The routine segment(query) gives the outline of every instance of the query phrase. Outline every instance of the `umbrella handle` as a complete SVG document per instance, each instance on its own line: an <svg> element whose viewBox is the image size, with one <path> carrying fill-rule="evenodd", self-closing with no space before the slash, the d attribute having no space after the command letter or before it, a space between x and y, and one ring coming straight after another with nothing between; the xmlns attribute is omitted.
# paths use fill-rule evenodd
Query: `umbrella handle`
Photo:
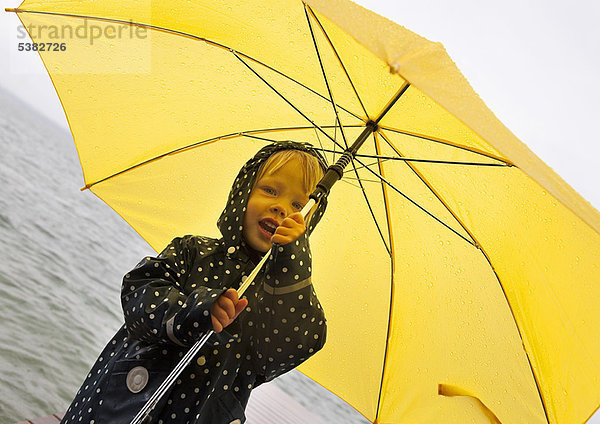
<svg viewBox="0 0 600 424"><path fill-rule="evenodd" d="M130 424L142 424L150 414L150 413L166 393L182 372L198 353L215 331L209 330L195 343L170 373L133 419ZM273 246L262 258L247 278L243 280L237 291L240 298L252 283L273 251ZM302 215L306 218L317 202L311 198L301 211Z"/></svg>

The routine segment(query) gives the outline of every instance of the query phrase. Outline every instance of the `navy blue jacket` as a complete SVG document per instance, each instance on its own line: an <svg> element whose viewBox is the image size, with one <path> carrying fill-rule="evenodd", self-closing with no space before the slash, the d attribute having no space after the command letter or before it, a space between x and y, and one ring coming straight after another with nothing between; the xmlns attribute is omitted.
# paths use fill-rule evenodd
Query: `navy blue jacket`
<svg viewBox="0 0 600 424"><path fill-rule="evenodd" d="M215 300L228 288L236 288L254 268L253 254L243 241L241 227L245 208L259 164L276 151L288 148L308 149L295 143L275 143L264 148L242 168L235 181L224 212L218 222L223 238L219 240L200 236L187 236L175 239L156 257L146 257L124 277L121 294L125 323L103 350L63 418L62 423L85 423L108 424L129 423L187 351L202 334L212 328L210 309ZM249 302L245 311L221 333L213 335L195 360L185 370L152 414L152 422L214 424L245 421L244 410L252 389L294 368L320 349L326 340L326 321L311 282L311 260L308 237L326 207L322 203L314 215L306 234L294 242L277 247L245 295Z"/></svg>

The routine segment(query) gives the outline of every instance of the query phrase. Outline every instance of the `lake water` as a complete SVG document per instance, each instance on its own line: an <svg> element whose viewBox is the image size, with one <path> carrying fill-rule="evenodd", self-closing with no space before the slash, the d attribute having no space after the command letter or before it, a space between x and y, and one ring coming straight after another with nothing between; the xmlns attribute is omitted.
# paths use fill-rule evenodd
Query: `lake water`
<svg viewBox="0 0 600 424"><path fill-rule="evenodd" d="M122 323L119 294L122 275L128 271L143 257L154 252L130 227L107 206L88 191L80 192L83 180L74 144L69 134L0 90L0 248L3 253L0 262L0 407L0 423L10 423L65 410L105 344ZM342 401L299 373L294 371L274 381L276 385L328 423L368 423L364 418Z"/></svg>

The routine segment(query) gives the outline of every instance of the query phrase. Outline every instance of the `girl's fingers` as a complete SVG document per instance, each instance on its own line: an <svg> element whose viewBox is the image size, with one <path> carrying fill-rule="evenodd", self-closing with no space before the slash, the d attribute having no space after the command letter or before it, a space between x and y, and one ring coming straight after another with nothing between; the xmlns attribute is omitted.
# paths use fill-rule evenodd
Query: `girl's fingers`
<svg viewBox="0 0 600 424"><path fill-rule="evenodd" d="M294 222L294 226L284 226L282 225L278 227L277 228L274 234L274 235L278 235L294 237L294 239L298 237L302 234L303 234L305 230L305 226L301 226Z"/></svg>
<svg viewBox="0 0 600 424"><path fill-rule="evenodd" d="M226 324L230 317L226 310L217 305L213 308L211 315L215 318L222 324Z"/></svg>
<svg viewBox="0 0 600 424"><path fill-rule="evenodd" d="M246 299L240 299L238 303L236 304L235 309L235 314L234 319L245 309L248 304L248 300Z"/></svg>
<svg viewBox="0 0 600 424"><path fill-rule="evenodd" d="M304 228L305 226L304 220L301 214L300 213L296 213L290 215L284 219L281 223L279 227L290 228Z"/></svg>
<svg viewBox="0 0 600 424"><path fill-rule="evenodd" d="M239 299L237 291L233 289L229 289L221 295L213 305L211 309L211 318L213 326L213 330L218 333L234 321L247 305L249 300L245 299Z"/></svg>
<svg viewBox="0 0 600 424"><path fill-rule="evenodd" d="M296 212L287 216L284 220L284 221L288 219L292 220L298 224L302 226L305 226L304 218L302 214L300 212Z"/></svg>
<svg viewBox="0 0 600 424"><path fill-rule="evenodd" d="M222 325L217 318L216 319L214 315L211 315L211 318L214 332L219 333L223 330L223 326Z"/></svg>
<svg viewBox="0 0 600 424"><path fill-rule="evenodd" d="M303 231L300 231L292 229L283 229L279 226L278 228L272 237L270 242L283 245L293 241L302 235Z"/></svg>
<svg viewBox="0 0 600 424"><path fill-rule="evenodd" d="M280 225L280 226L276 228L276 232L282 233L286 233L295 232L300 233L304 232L305 229L306 228L294 222L293 225L289 226Z"/></svg>
<svg viewBox="0 0 600 424"><path fill-rule="evenodd" d="M233 302L230 298L223 296L222 296L217 299L216 303L220 309L224 312L225 315L224 318L230 318L234 316L235 314L235 307L234 300Z"/></svg>
<svg viewBox="0 0 600 424"><path fill-rule="evenodd" d="M238 294L236 290L231 288L232 289L229 289L221 295L229 299L234 303L238 303L237 302L239 299Z"/></svg>
<svg viewBox="0 0 600 424"><path fill-rule="evenodd" d="M217 307L213 309L211 316L214 331L218 333L220 332L233 321L222 308Z"/></svg>
<svg viewBox="0 0 600 424"><path fill-rule="evenodd" d="M294 240L294 239L288 236L284 236L276 234L271 238L271 242L276 244L283 245L284 245Z"/></svg>

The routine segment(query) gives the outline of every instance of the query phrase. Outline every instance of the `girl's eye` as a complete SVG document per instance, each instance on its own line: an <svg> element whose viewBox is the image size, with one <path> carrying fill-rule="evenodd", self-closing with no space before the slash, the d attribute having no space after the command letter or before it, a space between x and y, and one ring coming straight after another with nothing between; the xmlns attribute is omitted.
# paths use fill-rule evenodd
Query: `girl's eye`
<svg viewBox="0 0 600 424"><path fill-rule="evenodd" d="M274 195L275 194L275 190L273 188L267 187L263 187L263 191L270 195Z"/></svg>
<svg viewBox="0 0 600 424"><path fill-rule="evenodd" d="M302 210L304 206L303 204L298 202L295 202L291 205L298 210Z"/></svg>

